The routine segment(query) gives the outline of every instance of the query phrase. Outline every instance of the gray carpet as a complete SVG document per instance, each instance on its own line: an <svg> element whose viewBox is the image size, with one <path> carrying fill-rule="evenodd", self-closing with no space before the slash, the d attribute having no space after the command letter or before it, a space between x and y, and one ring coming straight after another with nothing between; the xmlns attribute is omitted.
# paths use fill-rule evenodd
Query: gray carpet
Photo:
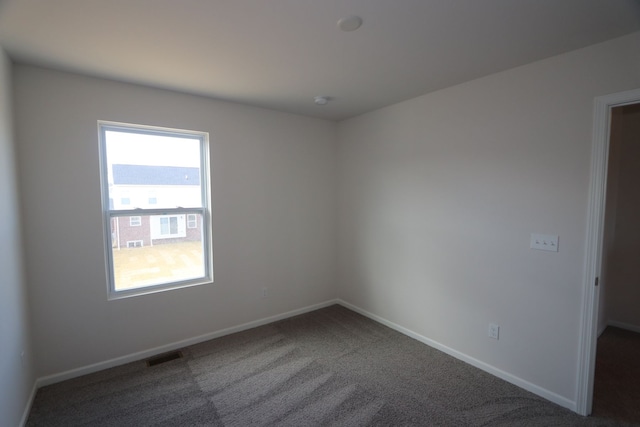
<svg viewBox="0 0 640 427"><path fill-rule="evenodd" d="M582 417L338 305L185 348L183 358L150 367L143 360L42 388L37 393L27 424L33 426L370 426L600 426L626 425L600 419Z"/></svg>

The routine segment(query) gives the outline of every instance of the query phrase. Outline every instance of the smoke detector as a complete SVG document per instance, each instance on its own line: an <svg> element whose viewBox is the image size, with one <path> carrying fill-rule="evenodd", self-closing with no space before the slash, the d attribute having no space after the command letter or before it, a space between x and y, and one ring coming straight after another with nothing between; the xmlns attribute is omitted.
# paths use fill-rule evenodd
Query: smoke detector
<svg viewBox="0 0 640 427"><path fill-rule="evenodd" d="M337 23L338 26L342 31L349 32L357 30L362 25L363 21L360 17L354 15L339 19Z"/></svg>
<svg viewBox="0 0 640 427"><path fill-rule="evenodd" d="M329 99L329 97L325 96L317 96L315 97L314 98L314 103L317 105L321 105L319 106L325 105L328 103Z"/></svg>

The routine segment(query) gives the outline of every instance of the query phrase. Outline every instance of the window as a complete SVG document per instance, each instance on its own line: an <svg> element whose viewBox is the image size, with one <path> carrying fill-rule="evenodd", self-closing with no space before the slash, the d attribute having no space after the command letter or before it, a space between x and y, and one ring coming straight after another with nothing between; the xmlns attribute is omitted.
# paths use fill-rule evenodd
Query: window
<svg viewBox="0 0 640 427"><path fill-rule="evenodd" d="M159 217L160 223L160 235L168 237L171 236L179 236L178 229L178 217L172 216L174 217Z"/></svg>
<svg viewBox="0 0 640 427"><path fill-rule="evenodd" d="M118 298L213 282L210 219L208 149L208 137L206 133L105 122L99 122L100 159L106 255L110 298ZM114 207L113 200L121 202Z"/></svg>
<svg viewBox="0 0 640 427"><path fill-rule="evenodd" d="M185 225L185 215L164 215L162 216L155 216L151 217L151 239L157 239L174 238L186 236Z"/></svg>
<svg viewBox="0 0 640 427"><path fill-rule="evenodd" d="M132 241L127 241L127 248L143 247L143 241L141 240L136 240Z"/></svg>

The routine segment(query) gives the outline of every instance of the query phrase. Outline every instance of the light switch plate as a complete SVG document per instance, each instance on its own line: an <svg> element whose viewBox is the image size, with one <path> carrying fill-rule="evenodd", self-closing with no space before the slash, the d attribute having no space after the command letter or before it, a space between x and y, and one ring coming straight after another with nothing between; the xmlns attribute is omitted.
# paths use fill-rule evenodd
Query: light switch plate
<svg viewBox="0 0 640 427"><path fill-rule="evenodd" d="M559 235L550 235L531 233L531 239L530 248L535 249L549 251L558 252Z"/></svg>

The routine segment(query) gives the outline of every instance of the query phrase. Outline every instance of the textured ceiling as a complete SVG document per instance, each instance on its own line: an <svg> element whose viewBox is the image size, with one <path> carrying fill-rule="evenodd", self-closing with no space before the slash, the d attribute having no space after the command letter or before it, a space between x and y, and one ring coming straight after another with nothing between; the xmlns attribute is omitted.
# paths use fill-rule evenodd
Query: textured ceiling
<svg viewBox="0 0 640 427"><path fill-rule="evenodd" d="M335 120L347 118L432 91L640 30L640 1L633 0L0 0L0 43L15 61L187 92L295 113ZM356 32L341 32L336 25L338 19L350 15L359 15L365 23ZM315 106L312 100L317 94L332 97L327 106Z"/></svg>

